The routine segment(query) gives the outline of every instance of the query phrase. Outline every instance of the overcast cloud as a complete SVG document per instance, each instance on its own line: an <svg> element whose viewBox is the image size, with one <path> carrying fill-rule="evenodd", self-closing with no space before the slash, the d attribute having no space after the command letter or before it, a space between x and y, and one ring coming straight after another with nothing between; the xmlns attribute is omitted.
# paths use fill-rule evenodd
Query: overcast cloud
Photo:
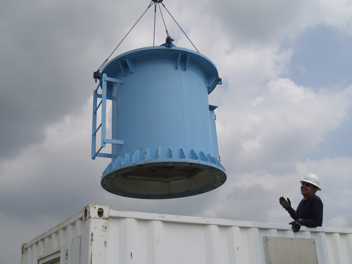
<svg viewBox="0 0 352 264"><path fill-rule="evenodd" d="M222 161L227 173L227 182L219 189L198 196L164 201L151 201L125 198L113 195L100 187L100 176L109 163L108 159L90 160L92 91L97 85L92 78L93 73L107 57L145 10L150 2L140 0L118 1L42 1L1 1L0 16L0 62L1 66L0 125L1 140L0 157L0 263L20 263L20 246L68 218L90 203L103 204L115 209L255 221L288 223L291 219L278 203L279 196L290 197L295 208L301 199L299 180L312 171L319 176L323 191L318 193L324 204L324 226L352 227L352 208L351 204L352 174L352 79L351 75L352 5L349 0L245 1L172 1L164 0L164 4L182 27L200 52L215 63L223 80L223 85L217 87L210 96L210 103L220 107L216 110L219 147ZM112 57L129 50L152 45L153 11L150 9ZM164 10L164 16L170 33L177 46L195 50ZM164 43L166 34L159 16L156 45Z"/></svg>

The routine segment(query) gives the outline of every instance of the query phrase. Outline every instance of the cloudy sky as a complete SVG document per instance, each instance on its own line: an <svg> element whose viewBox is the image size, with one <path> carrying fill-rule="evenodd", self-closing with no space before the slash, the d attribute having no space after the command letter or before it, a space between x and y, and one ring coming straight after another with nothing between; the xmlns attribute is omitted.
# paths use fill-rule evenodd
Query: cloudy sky
<svg viewBox="0 0 352 264"><path fill-rule="evenodd" d="M164 0L165 5L190 38L199 51L215 63L223 80L223 85L217 87L209 98L211 104L220 106L216 111L219 148L223 164L227 172L227 182L217 190L197 196L171 200L153 201L125 198L113 195L100 187L100 176L109 163L108 159L90 160L92 91L97 87L91 75L108 56L149 5L149 0L110 1L70 0L2 1L0 7L0 58L1 70L0 121L1 144L0 153L0 263L20 263L20 246L68 218L90 203L107 205L114 209L254 221L286 223L292 220L278 202L280 196L290 197L295 208L301 199L299 180L312 171L319 176L323 191L318 194L324 202L324 226L352 227L352 132L352 2L348 0L254 0L240 1L180 0L176 1ZM153 10L150 9L112 57L129 50L153 45ZM194 49L165 11L163 11L167 26L176 46ZM165 33L159 15L157 19L156 41L158 45L164 43Z"/></svg>

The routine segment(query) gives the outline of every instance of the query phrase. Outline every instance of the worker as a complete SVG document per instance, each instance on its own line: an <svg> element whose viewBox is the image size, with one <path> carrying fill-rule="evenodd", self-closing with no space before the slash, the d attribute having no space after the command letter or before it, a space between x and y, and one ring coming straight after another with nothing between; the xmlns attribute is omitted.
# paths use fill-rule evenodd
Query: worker
<svg viewBox="0 0 352 264"><path fill-rule="evenodd" d="M301 182L301 193L303 196L303 198L299 204L296 211L291 207L291 203L289 198L280 197L279 201L282 206L287 210L290 215L295 221L291 222L292 228L294 232L298 232L301 226L312 227L322 226L323 218L323 204L320 198L316 195L315 195L317 191L321 191L319 178L314 174L310 172Z"/></svg>

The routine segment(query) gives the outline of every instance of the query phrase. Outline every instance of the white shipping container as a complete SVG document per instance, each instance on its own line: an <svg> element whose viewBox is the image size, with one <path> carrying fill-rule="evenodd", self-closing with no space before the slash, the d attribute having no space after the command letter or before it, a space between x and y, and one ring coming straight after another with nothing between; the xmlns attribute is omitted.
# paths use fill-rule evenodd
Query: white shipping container
<svg viewBox="0 0 352 264"><path fill-rule="evenodd" d="M22 264L117 264L136 263L145 264L156 263L161 264L186 263L195 264L214 263L223 264L227 263L246 264L279 264L304 263L335 264L352 263L352 229L323 227L315 228L302 227L298 233L293 233L290 225L194 217L123 211L111 209L107 206L95 205L88 205L82 211L36 238L22 246Z"/></svg>

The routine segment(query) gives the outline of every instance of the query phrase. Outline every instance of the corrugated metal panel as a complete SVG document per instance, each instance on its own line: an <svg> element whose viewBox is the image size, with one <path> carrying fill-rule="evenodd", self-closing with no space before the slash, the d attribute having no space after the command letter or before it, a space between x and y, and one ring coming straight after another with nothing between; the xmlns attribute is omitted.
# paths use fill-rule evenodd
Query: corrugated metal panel
<svg viewBox="0 0 352 264"><path fill-rule="evenodd" d="M112 264L139 263L143 264L158 263L208 263L267 264L268 252L265 241L266 237L311 238L315 240L316 249L319 264L332 263L330 264L352 263L352 229L334 228L308 228L302 227L300 232L294 234L289 225L206 218L133 212L113 210L106 206L94 205L88 205L84 210L38 237L22 246L22 264L47 264L60 258L60 264Z"/></svg>
<svg viewBox="0 0 352 264"><path fill-rule="evenodd" d="M280 237L276 237L266 236L264 240L265 245L267 250L267 257L268 263L273 264L283 264L281 263L290 264L304 263L307 264L311 263L313 264L317 264L318 260L316 246L314 238L300 238Z"/></svg>

